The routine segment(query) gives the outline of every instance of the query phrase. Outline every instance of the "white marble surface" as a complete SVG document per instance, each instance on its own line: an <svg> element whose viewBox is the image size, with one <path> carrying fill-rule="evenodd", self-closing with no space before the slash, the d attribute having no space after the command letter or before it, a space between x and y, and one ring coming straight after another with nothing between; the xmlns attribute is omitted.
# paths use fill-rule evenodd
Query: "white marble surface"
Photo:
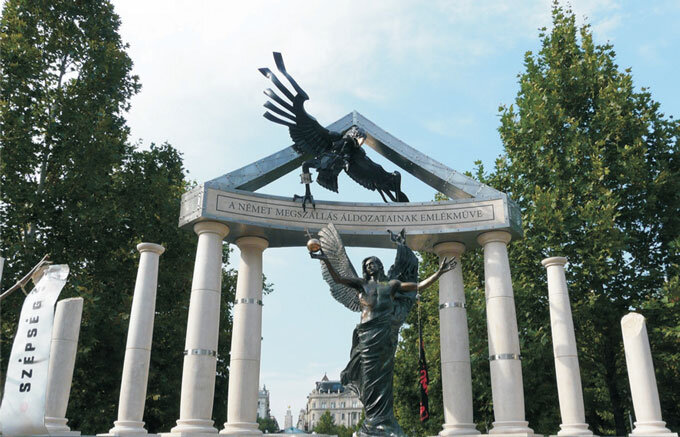
<svg viewBox="0 0 680 437"><path fill-rule="evenodd" d="M160 434L166 436L217 434L217 429L213 427L212 412L215 385L217 344L219 325L219 314L222 271L222 241L229 231L228 227L220 223L207 221L194 224L194 230L198 236L198 241L193 276L188 318L181 388L180 417L171 432Z"/></svg>
<svg viewBox="0 0 680 437"><path fill-rule="evenodd" d="M553 257L542 260L542 264L546 268L550 311L551 327L556 373L557 388L562 422L557 436L591 436L592 432L585 421L585 414L576 341L565 273L565 266L567 259L563 257Z"/></svg>
<svg viewBox="0 0 680 437"><path fill-rule="evenodd" d="M441 437L449 436L476 435L480 433L476 429L473 419L472 391L467 314L464 306L465 300L462 271L462 256L466 248L462 243L454 242L447 242L435 245L434 250L442 262L444 258L450 259L455 258L458 264L454 269L442 275L439 279L439 304L446 307L439 309L440 325L441 370L445 424L439 434Z"/></svg>
<svg viewBox="0 0 680 437"><path fill-rule="evenodd" d="M133 297L123 368L118 408L118 418L108 433L100 436L117 435L123 436L134 435L146 435L148 431L144 427L143 417L147 387L154 321L158 276L159 258L165 250L163 246L152 243L141 243L136 247L140 254L140 259Z"/></svg>
<svg viewBox="0 0 680 437"><path fill-rule="evenodd" d="M68 425L65 416L68 404L74 369L83 307L83 299L78 297L61 300L57 303L52 334L46 396L45 415L45 424L50 435L80 435L79 431L71 431Z"/></svg>
<svg viewBox="0 0 680 437"><path fill-rule="evenodd" d="M645 318L640 314L631 312L621 319L621 323L627 368L636 421L631 436L639 437L644 436L669 436L677 437L677 433L671 432L665 425L662 416L651 351L646 326Z"/></svg>
<svg viewBox="0 0 680 437"><path fill-rule="evenodd" d="M523 435L533 435L533 430L529 428L525 416L524 398L517 323L507 247L512 235L503 231L494 231L481 234L478 238L478 244L483 245L489 355L496 358L490 361L491 385L495 420L489 434L498 435L518 434Z"/></svg>
<svg viewBox="0 0 680 437"><path fill-rule="evenodd" d="M236 302L234 306L229 382L227 421L219 434L235 436L253 436L262 434L256 422L261 350L262 316L262 253L268 246L267 240L257 237L242 237L236 241L241 253L236 292Z"/></svg>

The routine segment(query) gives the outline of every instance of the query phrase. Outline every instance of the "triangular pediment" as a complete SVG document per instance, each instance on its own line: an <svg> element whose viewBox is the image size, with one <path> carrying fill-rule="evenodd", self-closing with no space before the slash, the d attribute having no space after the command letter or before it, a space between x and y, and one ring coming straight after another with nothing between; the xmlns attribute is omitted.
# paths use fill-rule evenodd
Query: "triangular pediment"
<svg viewBox="0 0 680 437"><path fill-rule="evenodd" d="M390 248L394 246L386 230L405 230L409 246L415 250L431 250L437 243L454 241L460 242L471 248L478 246L477 237L482 233L495 230L508 231L515 239L522 236L519 208L505 194L460 173L436 161L403 142L355 111L326 126L332 131L343 132L355 125L365 130L367 134L366 144L382 156L427 185L448 196L451 200L420 202L373 203L317 201L314 208L305 208L289 196L284 197L254 192L301 166L312 155L302 155L290 146L260 160L195 187L183 195L179 222L180 226L188 227L205 220L221 222L230 228L226 241L233 242L244 236L257 236L267 240L269 247L288 247L305 246L309 233L315 233L330 222L334 223L346 245Z"/></svg>
<svg viewBox="0 0 680 437"><path fill-rule="evenodd" d="M333 131L343 132L355 125L365 130L368 136L365 144L396 165L429 186L453 199L481 199L498 198L502 193L465 175L425 155L392 135L369 120L358 112L353 111L326 127ZM291 145L273 154L227 174L206 182L206 186L218 189L235 189L247 191L255 191L274 181L301 166L303 162L312 157L299 154Z"/></svg>

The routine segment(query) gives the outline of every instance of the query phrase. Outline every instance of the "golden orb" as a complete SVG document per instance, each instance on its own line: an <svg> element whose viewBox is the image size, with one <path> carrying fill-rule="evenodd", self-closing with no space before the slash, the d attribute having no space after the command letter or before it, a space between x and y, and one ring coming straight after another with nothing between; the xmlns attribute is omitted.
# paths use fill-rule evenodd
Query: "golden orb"
<svg viewBox="0 0 680 437"><path fill-rule="evenodd" d="M307 243L307 247L308 249L311 253L315 253L321 250L321 244L319 240L315 238L310 238Z"/></svg>

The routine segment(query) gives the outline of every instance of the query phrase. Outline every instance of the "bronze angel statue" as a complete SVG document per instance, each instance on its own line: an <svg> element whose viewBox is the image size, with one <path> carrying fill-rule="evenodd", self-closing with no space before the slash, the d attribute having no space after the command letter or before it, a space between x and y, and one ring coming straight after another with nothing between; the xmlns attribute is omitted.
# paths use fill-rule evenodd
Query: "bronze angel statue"
<svg viewBox="0 0 680 437"><path fill-rule="evenodd" d="M444 273L454 268L456 264L455 259L444 259L437 272L418 283L418 258L406 244L403 230L398 234L390 233L392 241L398 246L394 263L386 276L381 261L372 255L362 261L362 275L358 276L348 257L341 239L332 222L319 232L320 250L313 252L310 244L310 256L321 260L322 274L330 286L331 293L334 298L351 310L361 312L360 322L354 329L349 363L341 374L341 383L358 394L365 410L365 421L356 436L401 437L405 435L395 418L393 408L393 382L394 358L398 340L398 333L415 301L418 289L428 287Z"/></svg>
<svg viewBox="0 0 680 437"><path fill-rule="evenodd" d="M310 99L308 95L287 72L280 53L274 51L274 58L277 68L294 88L295 94L288 89L269 68L260 68L259 72L270 79L285 99L270 89L265 90L265 94L271 99L264 104L268 111L264 113L264 117L273 122L287 126L297 152L304 155L313 155L312 159L305 161L302 166L301 182L305 185L305 196L294 195L294 200L301 199L303 210L307 202L316 207L309 187L312 181L310 169L317 168L317 183L327 189L338 193L338 176L343 169L353 180L369 190L377 191L385 202L408 202L408 198L401 190L401 177L398 171L389 173L368 157L362 147L367 135L363 129L353 126L344 133L331 131L324 127L304 109L304 102Z"/></svg>

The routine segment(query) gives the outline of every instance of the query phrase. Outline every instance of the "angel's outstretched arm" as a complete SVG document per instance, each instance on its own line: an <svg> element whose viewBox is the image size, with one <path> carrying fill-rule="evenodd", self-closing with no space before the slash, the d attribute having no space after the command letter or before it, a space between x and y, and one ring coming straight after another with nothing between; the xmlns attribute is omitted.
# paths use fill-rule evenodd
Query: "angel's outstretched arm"
<svg viewBox="0 0 680 437"><path fill-rule="evenodd" d="M457 261L453 258L449 259L445 258L440 265L438 271L429 277L419 283L411 282L402 282L400 287L400 291L412 291L426 288L433 284L442 275L452 269L457 265Z"/></svg>
<svg viewBox="0 0 680 437"><path fill-rule="evenodd" d="M310 253L311 258L319 259L324 262L331 276L335 282L353 288L359 292L363 292L363 282L360 278L343 277L339 275L337 271L333 266L326 255L322 253Z"/></svg>

